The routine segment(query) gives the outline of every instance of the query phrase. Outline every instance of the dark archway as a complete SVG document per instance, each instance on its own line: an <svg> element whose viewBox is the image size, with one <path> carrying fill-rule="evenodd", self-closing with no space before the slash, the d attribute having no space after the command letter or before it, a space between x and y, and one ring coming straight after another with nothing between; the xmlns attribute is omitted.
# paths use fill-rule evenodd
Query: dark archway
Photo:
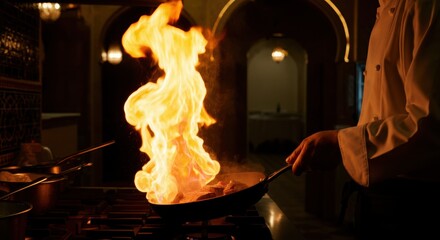
<svg viewBox="0 0 440 240"><path fill-rule="evenodd" d="M218 122L209 135L207 141L217 149L213 150L221 155L217 157L221 160L246 159L246 98L247 61L246 54L251 46L260 39L270 37L275 33L283 33L286 38L295 39L307 52L308 57L307 115L309 131L314 131L332 125L335 117L335 91L328 91L335 88L336 76L335 58L337 49L337 38L332 24L322 11L309 1L305 0L297 1L254 1L240 6L231 14L223 29L224 38L218 46L218 62L214 63L219 66L218 73L218 80L210 85L210 109L217 109L212 113Z"/></svg>

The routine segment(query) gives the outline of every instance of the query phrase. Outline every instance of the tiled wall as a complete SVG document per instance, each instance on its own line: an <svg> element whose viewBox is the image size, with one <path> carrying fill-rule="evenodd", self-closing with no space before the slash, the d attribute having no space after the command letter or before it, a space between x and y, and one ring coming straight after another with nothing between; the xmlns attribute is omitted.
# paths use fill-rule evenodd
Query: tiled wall
<svg viewBox="0 0 440 240"><path fill-rule="evenodd" d="M2 0L0 3L0 166L7 165L13 163L20 148L20 142L40 141L41 135L41 82L39 76L39 18L37 9L31 4L17 4L10 0Z"/></svg>

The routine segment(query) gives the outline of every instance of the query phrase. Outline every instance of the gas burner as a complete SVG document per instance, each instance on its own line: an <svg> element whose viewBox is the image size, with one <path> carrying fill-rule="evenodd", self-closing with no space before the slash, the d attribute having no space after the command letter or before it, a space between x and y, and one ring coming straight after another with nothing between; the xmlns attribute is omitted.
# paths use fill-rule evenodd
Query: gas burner
<svg viewBox="0 0 440 240"><path fill-rule="evenodd" d="M73 187L66 190L60 197L56 207L43 215L29 216L26 232L26 240L64 239L75 240L112 239L129 239L144 240L151 239L182 240L242 240L251 239L272 240L270 231L266 224L264 219L253 206L239 215L232 215L200 222L168 223L152 210L145 199L145 195L134 188L125 188Z"/></svg>
<svg viewBox="0 0 440 240"><path fill-rule="evenodd" d="M235 240L237 239L233 236L229 234L223 233L206 233L208 234L200 233L196 233L192 234L187 234L185 238L185 240Z"/></svg>

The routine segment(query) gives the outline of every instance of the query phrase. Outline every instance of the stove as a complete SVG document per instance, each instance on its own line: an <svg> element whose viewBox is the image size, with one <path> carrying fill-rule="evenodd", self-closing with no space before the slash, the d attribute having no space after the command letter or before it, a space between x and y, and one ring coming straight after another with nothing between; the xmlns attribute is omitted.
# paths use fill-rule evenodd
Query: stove
<svg viewBox="0 0 440 240"><path fill-rule="evenodd" d="M65 190L58 200L56 206L42 215L29 215L26 231L26 240L77 239L87 240L92 239L132 239L179 240L214 239L237 240L254 239L265 240L274 239L270 227L272 211L268 204L269 197L265 196L260 203L250 207L239 213L205 221L196 222L170 223L165 221L150 208L144 194L134 188L124 187L72 187Z"/></svg>

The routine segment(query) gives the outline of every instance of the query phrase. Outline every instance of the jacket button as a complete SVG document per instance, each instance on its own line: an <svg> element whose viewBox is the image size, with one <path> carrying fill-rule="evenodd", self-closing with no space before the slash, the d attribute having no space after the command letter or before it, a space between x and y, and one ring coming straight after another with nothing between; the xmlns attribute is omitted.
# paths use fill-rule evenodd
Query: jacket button
<svg viewBox="0 0 440 240"><path fill-rule="evenodd" d="M378 71L382 68L381 67L379 64L375 66L376 71Z"/></svg>
<svg viewBox="0 0 440 240"><path fill-rule="evenodd" d="M395 12L395 8L394 7L389 9L389 13L390 15L394 15Z"/></svg>

